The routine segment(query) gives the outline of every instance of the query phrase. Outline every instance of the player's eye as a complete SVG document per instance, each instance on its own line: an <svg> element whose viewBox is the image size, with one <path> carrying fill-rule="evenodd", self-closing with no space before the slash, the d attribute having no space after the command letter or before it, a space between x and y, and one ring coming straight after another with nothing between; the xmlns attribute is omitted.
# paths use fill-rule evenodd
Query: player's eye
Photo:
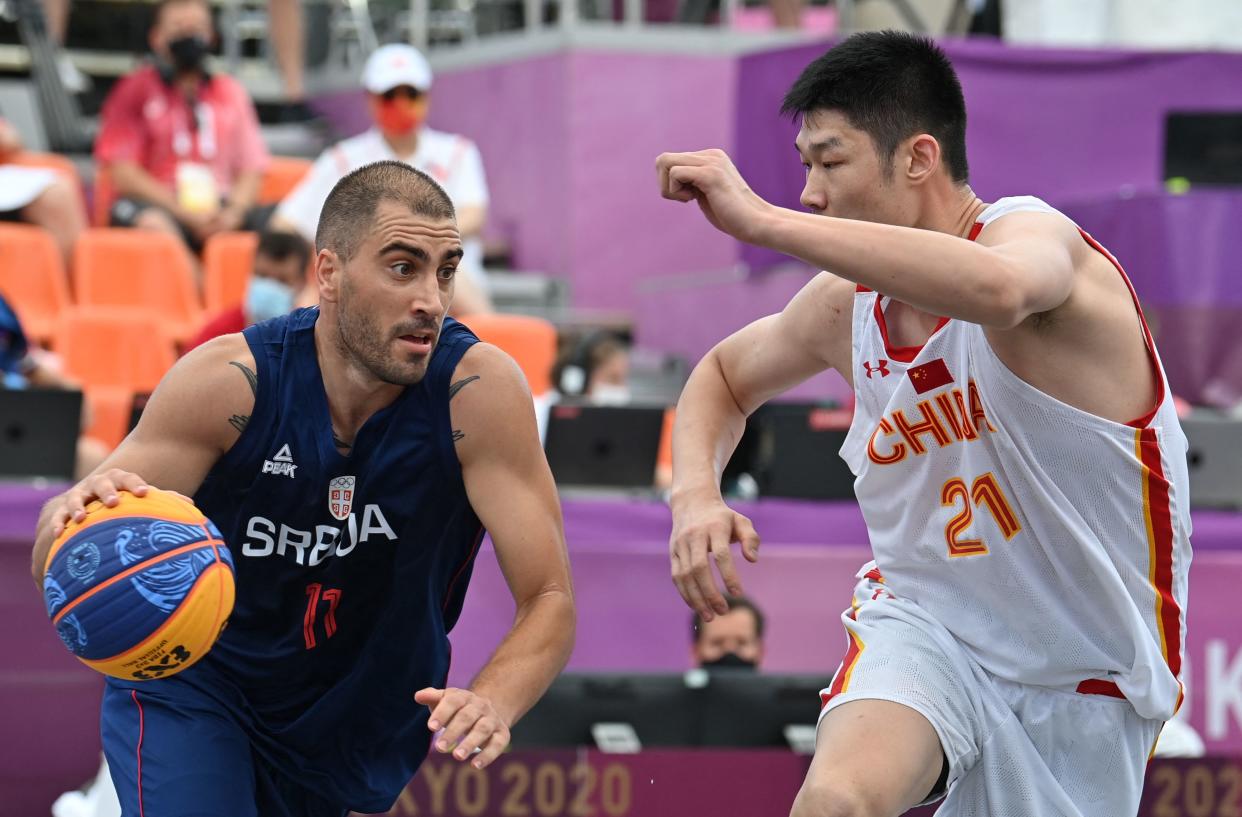
<svg viewBox="0 0 1242 817"><path fill-rule="evenodd" d="M804 173L809 174L811 168L811 164L803 161L802 166L804 170Z"/></svg>
<svg viewBox="0 0 1242 817"><path fill-rule="evenodd" d="M445 281L452 280L455 276L457 269L458 268L450 266L441 268L438 273L440 279Z"/></svg>
<svg viewBox="0 0 1242 817"><path fill-rule="evenodd" d="M414 271L413 265L407 262L397 262L390 267L399 277L409 277Z"/></svg>
<svg viewBox="0 0 1242 817"><path fill-rule="evenodd" d="M838 162L823 162L822 165L823 169L830 170L842 163Z"/></svg>

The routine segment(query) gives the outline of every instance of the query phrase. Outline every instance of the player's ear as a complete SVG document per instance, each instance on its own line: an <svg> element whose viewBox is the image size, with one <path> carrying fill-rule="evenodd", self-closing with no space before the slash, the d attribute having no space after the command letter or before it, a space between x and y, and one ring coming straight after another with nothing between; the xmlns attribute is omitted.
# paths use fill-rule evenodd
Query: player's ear
<svg viewBox="0 0 1242 817"><path fill-rule="evenodd" d="M933 136L923 133L910 138L898 146L895 164L899 170L903 170L910 184L921 184L930 178L940 163L941 155L940 145Z"/></svg>
<svg viewBox="0 0 1242 817"><path fill-rule="evenodd" d="M319 291L320 301L337 302L340 285L340 278L344 271L340 257L332 249L324 248L316 255L314 272L315 282Z"/></svg>

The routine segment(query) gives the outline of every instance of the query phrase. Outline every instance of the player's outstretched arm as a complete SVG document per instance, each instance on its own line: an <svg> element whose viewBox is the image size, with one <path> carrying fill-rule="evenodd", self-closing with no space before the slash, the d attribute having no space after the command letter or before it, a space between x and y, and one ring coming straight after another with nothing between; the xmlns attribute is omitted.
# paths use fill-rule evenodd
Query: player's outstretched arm
<svg viewBox="0 0 1242 817"><path fill-rule="evenodd" d="M70 520L81 521L85 516L85 506L96 499L113 508L119 500L117 492L123 490L142 496L149 485L191 496L215 462L235 442L252 410L257 387L254 358L241 334L222 337L198 347L174 365L152 395L137 426L99 467L79 483L46 503L38 521L31 571L37 585L41 586L44 563L49 547Z"/></svg>
<svg viewBox="0 0 1242 817"><path fill-rule="evenodd" d="M499 349L480 342L463 357L454 375L450 408L457 450L470 503L493 539L497 557L517 606L514 626L468 689L420 690L415 699L432 707L430 729L445 729L435 748L463 760L480 750L472 762L480 769L495 760L508 744L510 727L535 703L568 660L574 641L575 611L559 501L538 435L530 392L517 365Z"/></svg>
<svg viewBox="0 0 1242 817"><path fill-rule="evenodd" d="M994 222L974 243L940 232L793 211L770 204L751 191L727 155L717 149L687 153L665 153L656 160L662 196L684 202L696 201L712 225L736 238L785 253L927 312L1003 330L1015 328L1030 316L1055 309L1068 299L1074 282L1074 255L1083 244L1072 221L1051 213L1015 213Z"/></svg>
<svg viewBox="0 0 1242 817"><path fill-rule="evenodd" d="M670 558L673 581L686 603L707 620L728 610L711 569L713 560L729 593L739 595L742 591L730 550L731 542L741 542L743 555L752 563L758 559L759 538L749 520L725 506L719 487L722 470L740 440L747 416L766 401L827 368L836 368L850 381L850 338L854 284L823 272L799 292L781 313L758 320L726 339L710 351L695 368L679 400L673 435L672 535L670 541Z"/></svg>

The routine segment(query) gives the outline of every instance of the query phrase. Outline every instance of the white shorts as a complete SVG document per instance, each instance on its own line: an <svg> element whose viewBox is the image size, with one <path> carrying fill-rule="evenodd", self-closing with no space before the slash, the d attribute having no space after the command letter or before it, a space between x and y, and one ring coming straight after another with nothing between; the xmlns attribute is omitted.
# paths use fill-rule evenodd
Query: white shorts
<svg viewBox="0 0 1242 817"><path fill-rule="evenodd" d="M943 626L911 601L893 597L873 570L857 583L853 607L842 616L850 644L830 687L821 693L824 704L820 717L841 704L860 699L882 699L909 706L928 719L938 734L949 765L947 794L936 817L1133 817L1138 809L1147 761L1163 722L1141 718L1124 698L1018 684L993 676L981 667Z"/></svg>

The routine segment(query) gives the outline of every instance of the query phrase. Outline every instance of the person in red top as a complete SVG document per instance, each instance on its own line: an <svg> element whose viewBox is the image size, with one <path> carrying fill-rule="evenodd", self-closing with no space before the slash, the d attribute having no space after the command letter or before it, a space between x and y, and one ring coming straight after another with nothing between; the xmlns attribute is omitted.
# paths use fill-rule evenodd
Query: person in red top
<svg viewBox="0 0 1242 817"><path fill-rule="evenodd" d="M111 210L112 224L159 230L183 237L196 250L210 235L222 231L261 227L262 213L254 209L261 176L269 161L252 102L244 88L229 76L207 72L204 61L215 34L206 0L163 0L156 8L148 40L155 59L122 79L105 100L95 150L96 161L109 171L117 198Z"/></svg>
<svg viewBox="0 0 1242 817"><path fill-rule="evenodd" d="M296 295L305 287L310 256L310 245L297 233L279 231L266 231L260 235L251 276L242 304L225 310L208 321L188 343L184 351L188 353L192 349L218 336L240 332L250 325L288 313L294 308Z"/></svg>

